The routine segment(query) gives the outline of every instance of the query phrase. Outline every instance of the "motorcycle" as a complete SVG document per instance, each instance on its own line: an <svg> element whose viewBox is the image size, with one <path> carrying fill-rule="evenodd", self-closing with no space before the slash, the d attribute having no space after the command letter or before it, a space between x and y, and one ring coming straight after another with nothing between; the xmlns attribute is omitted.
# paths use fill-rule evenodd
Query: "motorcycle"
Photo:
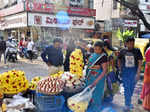
<svg viewBox="0 0 150 112"><path fill-rule="evenodd" d="M27 54L26 56L27 52L27 49L22 47L21 47L18 49L18 53L21 58L27 57Z"/></svg>
<svg viewBox="0 0 150 112"><path fill-rule="evenodd" d="M26 48L20 48L18 52L19 52L19 56L22 58L26 58L29 59L30 57L28 53ZM38 57L38 51L36 50L34 50L32 51L33 55L33 59L37 59Z"/></svg>
<svg viewBox="0 0 150 112"><path fill-rule="evenodd" d="M8 42L10 41L6 42L7 47L6 50L6 59L9 61L16 62L17 60L17 51L18 53L16 46L17 48L17 45L15 41L16 40L12 40L12 42Z"/></svg>
<svg viewBox="0 0 150 112"><path fill-rule="evenodd" d="M38 51L36 50L34 50L32 51L33 55L32 59L37 59L38 57ZM27 52L28 60L29 58L29 54Z"/></svg>
<svg viewBox="0 0 150 112"><path fill-rule="evenodd" d="M7 53L6 58L8 61L16 62L17 60L17 49L13 48L9 48Z"/></svg>

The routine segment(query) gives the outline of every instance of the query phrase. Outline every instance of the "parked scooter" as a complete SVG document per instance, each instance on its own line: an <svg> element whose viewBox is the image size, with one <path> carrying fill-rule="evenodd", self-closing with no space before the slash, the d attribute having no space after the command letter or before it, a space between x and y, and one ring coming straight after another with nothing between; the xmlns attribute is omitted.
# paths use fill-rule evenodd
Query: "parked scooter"
<svg viewBox="0 0 150 112"><path fill-rule="evenodd" d="M17 61L17 45L16 40L9 38L11 39L7 39L9 40L6 42L7 49L6 47L6 58L8 61L15 62Z"/></svg>
<svg viewBox="0 0 150 112"><path fill-rule="evenodd" d="M38 57L38 51L34 49L33 52L32 50L33 55L32 59L37 59ZM29 54L27 52L27 56L29 60Z"/></svg>

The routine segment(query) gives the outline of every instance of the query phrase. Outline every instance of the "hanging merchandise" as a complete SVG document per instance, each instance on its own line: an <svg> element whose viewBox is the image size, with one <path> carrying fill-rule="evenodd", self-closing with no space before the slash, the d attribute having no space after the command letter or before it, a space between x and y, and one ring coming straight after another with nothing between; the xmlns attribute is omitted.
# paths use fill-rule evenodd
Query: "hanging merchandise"
<svg viewBox="0 0 150 112"><path fill-rule="evenodd" d="M132 31L128 30L126 30L123 32L119 31L121 30L119 28L116 35L117 37L117 38L123 42L125 42L126 38L130 36L135 37L136 36L134 32L135 31L130 30Z"/></svg>
<svg viewBox="0 0 150 112"><path fill-rule="evenodd" d="M82 77L83 77L83 71L84 63L82 51L79 49L75 49L75 51L73 51L70 57L70 73L77 75L79 78Z"/></svg>

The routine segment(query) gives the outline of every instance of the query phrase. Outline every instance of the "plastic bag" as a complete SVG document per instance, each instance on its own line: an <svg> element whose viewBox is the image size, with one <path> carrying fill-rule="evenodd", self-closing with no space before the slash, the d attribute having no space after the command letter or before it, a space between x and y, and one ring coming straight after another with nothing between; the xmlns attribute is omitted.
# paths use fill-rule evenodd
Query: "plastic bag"
<svg viewBox="0 0 150 112"><path fill-rule="evenodd" d="M92 97L93 92L95 89L95 87L91 89L90 88L89 86L82 91L82 92L77 94L73 96L68 99L68 106L72 111L77 112L85 112L87 110L88 106L89 103Z"/></svg>

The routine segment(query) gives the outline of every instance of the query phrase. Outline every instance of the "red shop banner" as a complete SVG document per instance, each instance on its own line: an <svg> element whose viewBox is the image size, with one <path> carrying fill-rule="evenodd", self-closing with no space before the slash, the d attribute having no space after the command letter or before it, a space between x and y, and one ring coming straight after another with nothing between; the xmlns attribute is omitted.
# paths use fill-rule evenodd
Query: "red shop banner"
<svg viewBox="0 0 150 112"><path fill-rule="evenodd" d="M27 11L36 12L41 12L50 13L54 13L54 7L55 9L54 5L50 4L44 4L33 2L28 2L27 0L25 7Z"/></svg>
<svg viewBox="0 0 150 112"><path fill-rule="evenodd" d="M96 10L95 9L83 8L79 8L69 7L67 11L69 15L70 14L75 15L88 16L96 16Z"/></svg>
<svg viewBox="0 0 150 112"><path fill-rule="evenodd" d="M25 7L26 5L26 10L32 12L39 12L52 13L56 13L56 10L62 10L60 9L65 10L66 10L69 15L73 15L84 16L96 16L96 11L95 9L83 8L66 7L61 7L60 5L59 9L56 8L58 7L52 4L44 4L33 2L28 2L27 0Z"/></svg>

